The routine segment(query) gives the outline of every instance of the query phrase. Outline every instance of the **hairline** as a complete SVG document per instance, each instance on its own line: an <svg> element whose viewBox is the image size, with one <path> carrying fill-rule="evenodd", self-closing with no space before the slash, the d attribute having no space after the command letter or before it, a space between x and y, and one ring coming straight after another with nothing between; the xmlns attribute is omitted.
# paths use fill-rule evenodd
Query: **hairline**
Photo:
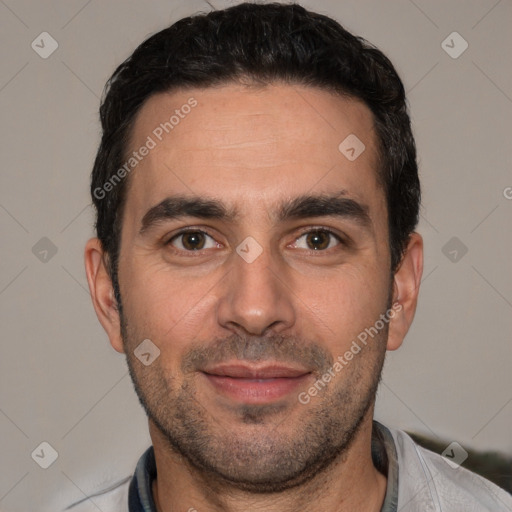
<svg viewBox="0 0 512 512"><path fill-rule="evenodd" d="M215 82L210 85L202 86L190 84L172 86L166 89L154 91L144 99L130 118L121 134L124 143L121 149L121 161L128 160L130 151L134 149L135 125L148 101L157 96L197 90L219 89L233 85L240 85L252 89L261 90L273 85L280 84L292 87L296 85L329 93L335 96L359 102L367 108L371 115L374 136L376 140L373 170L377 186L384 190L387 214L389 218L389 207L387 197L387 190L383 167L385 162L384 150L378 126L378 121L370 105L363 99L358 96L343 89L325 85L302 83L298 80L273 79L266 81L257 77L252 77L242 74ZM119 237L118 244L121 244L121 235L124 217L124 210L133 179L133 172L126 176L123 185L115 222L119 222ZM243 80L247 78L247 83Z"/></svg>

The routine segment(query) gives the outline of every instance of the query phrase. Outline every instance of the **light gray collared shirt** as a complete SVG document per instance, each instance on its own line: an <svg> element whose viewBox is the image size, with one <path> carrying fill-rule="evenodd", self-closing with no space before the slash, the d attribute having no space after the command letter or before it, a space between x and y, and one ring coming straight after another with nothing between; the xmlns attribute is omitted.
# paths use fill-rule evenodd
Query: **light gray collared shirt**
<svg viewBox="0 0 512 512"><path fill-rule="evenodd" d="M512 512L512 496L504 490L480 476L452 463L440 455L417 445L405 432L387 427L374 420L372 434L372 459L377 469L387 476L387 484L386 493L381 512ZM73 512L95 512L99 509L103 512L156 512L152 491L152 483L157 474L153 448L151 445L139 459L133 476L125 478L116 485L109 485L107 489L92 492L89 496L65 508Z"/></svg>

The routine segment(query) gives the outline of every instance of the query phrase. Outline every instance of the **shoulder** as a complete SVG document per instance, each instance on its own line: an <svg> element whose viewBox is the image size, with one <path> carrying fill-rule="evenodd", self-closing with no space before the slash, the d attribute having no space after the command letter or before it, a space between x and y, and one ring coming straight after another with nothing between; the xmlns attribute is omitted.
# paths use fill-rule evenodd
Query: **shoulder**
<svg viewBox="0 0 512 512"><path fill-rule="evenodd" d="M419 446L404 431L388 428L395 442L397 453L399 473L399 507L403 506L404 512L426 511L460 512L512 512L512 496L504 490L482 477L462 467L449 464L443 456Z"/></svg>
<svg viewBox="0 0 512 512"><path fill-rule="evenodd" d="M63 512L98 512L99 509L103 512L128 512L128 494L130 482L132 477L130 476L105 488L97 490L85 498L68 506Z"/></svg>
<svg viewBox="0 0 512 512"><path fill-rule="evenodd" d="M86 497L70 505L61 512L99 512L129 512L129 510L139 510L141 505L141 500L145 502L147 507L154 507L151 495L151 481L156 475L156 466L154 455L153 447L151 444L138 460L134 474L131 475L110 484L99 487L88 493ZM140 491L142 491L142 496L138 496Z"/></svg>

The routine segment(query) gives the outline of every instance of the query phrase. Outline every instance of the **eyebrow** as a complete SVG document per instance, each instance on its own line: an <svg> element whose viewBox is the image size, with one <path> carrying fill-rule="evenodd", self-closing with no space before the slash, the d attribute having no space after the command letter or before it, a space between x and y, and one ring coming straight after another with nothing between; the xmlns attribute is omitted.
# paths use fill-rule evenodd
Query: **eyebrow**
<svg viewBox="0 0 512 512"><path fill-rule="evenodd" d="M350 197L346 197L346 191L342 190L334 194L302 195L291 200L282 202L274 212L270 212L272 220L279 222L284 222L288 220L327 216L346 219L354 222L372 232L372 225L368 206L360 203ZM192 217L204 219L212 219L232 223L240 217L239 211L234 207L229 208L219 200L196 196L175 195L166 198L146 212L142 219L139 234L143 235L153 227L168 220L174 220L186 217Z"/></svg>

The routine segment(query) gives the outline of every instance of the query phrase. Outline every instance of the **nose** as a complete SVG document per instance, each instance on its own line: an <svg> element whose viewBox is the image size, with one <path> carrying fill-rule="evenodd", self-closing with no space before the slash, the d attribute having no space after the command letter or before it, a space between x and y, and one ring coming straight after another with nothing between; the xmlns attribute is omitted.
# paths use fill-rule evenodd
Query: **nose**
<svg viewBox="0 0 512 512"><path fill-rule="evenodd" d="M277 260L273 262L269 249L264 249L255 260L245 259L237 253L233 253L230 270L221 284L221 295L218 301L217 311L218 323L223 327L239 334L263 336L269 333L278 334L294 325L296 318L292 289L284 267Z"/></svg>

